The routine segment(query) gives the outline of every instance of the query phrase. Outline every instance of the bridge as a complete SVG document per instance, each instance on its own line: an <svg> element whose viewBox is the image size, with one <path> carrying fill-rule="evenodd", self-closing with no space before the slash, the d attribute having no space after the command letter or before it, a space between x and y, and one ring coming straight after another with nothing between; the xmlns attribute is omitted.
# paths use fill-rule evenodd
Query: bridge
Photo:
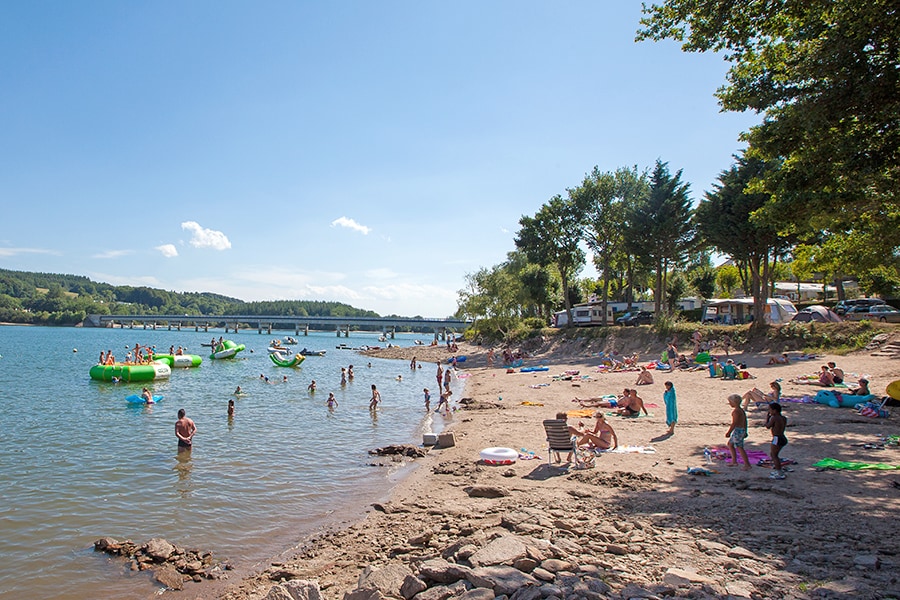
<svg viewBox="0 0 900 600"><path fill-rule="evenodd" d="M232 329L235 333L242 327L257 329L259 334L271 335L273 329L293 330L296 335L308 335L310 328L321 330L334 330L338 336L348 337L351 327L361 330L378 331L392 338L398 328L429 329L434 330L435 340L445 337L448 332L463 330L469 326L470 322L457 319L441 319L388 317L287 316L233 315L204 316L200 315L100 315L92 314L85 319L84 326L93 327L124 327L133 329L137 326L146 329L166 328L181 331L182 327L193 328L197 331L208 331L210 327L224 326L226 334Z"/></svg>

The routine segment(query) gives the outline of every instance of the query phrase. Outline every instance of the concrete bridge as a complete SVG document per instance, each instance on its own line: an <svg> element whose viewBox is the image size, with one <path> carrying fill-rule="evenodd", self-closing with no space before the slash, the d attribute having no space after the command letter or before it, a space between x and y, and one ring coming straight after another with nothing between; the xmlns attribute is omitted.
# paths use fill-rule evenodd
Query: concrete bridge
<svg viewBox="0 0 900 600"><path fill-rule="evenodd" d="M273 329L294 331L295 335L308 335L310 328L321 330L334 330L338 336L348 337L351 327L367 331L381 331L385 336L393 338L397 328L432 329L436 339L441 339L449 332L461 331L468 327L469 322L456 319L440 319L387 317L286 316L222 315L218 316L186 315L88 315L83 326L98 327L120 327L151 329L165 328L179 330L192 327L197 331L208 331L210 327L224 326L226 334L230 330L236 332L241 328L256 328L260 334L271 335Z"/></svg>

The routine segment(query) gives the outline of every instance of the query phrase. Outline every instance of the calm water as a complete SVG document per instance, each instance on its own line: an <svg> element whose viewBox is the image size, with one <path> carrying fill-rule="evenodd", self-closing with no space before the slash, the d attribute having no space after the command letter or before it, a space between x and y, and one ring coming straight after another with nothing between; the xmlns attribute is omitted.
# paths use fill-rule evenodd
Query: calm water
<svg viewBox="0 0 900 600"><path fill-rule="evenodd" d="M248 347L235 360L211 361L201 344L214 336L211 332L152 330L0 327L0 600L28 597L80 600L90 598L150 598L158 588L144 575L126 574L123 563L92 551L93 540L105 536L141 542L161 536L181 545L211 550L216 556L245 567L273 555L325 521L386 492L392 484L385 469L370 468L367 450L390 443L420 442L423 428L429 426L423 407L422 387L434 388L434 363L412 372L406 362L372 359L334 347L341 342L353 346L378 343L376 334L360 334L338 339L333 332L298 337L299 347L328 350L325 357L308 357L299 369L278 368L270 362L265 348L273 337L250 332L224 336ZM165 397L154 407L128 403L124 397L140 392L142 385L93 382L87 374L102 350L111 349L120 358L136 343L164 349L180 345L205 358L200 368L174 370L170 379L148 384L154 393ZM187 455L177 455L174 424L178 408L184 408L198 426L194 449ZM236 416L230 423L226 416L227 401L238 384L248 393L236 400ZM382 408L373 416L367 408L373 382L382 393ZM354 364L355 380L340 387L340 367ZM331 413L324 405L329 391L334 391L340 406ZM287 373L289 382L272 385L259 381L260 373L279 381ZM398 336L392 343L412 346L414 336ZM313 378L319 385L313 396L306 389Z"/></svg>

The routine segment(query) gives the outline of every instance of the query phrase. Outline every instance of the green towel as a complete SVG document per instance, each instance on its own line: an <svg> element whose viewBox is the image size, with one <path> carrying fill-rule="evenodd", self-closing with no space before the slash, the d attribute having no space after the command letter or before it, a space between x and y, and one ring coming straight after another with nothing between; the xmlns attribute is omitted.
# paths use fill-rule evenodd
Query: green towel
<svg viewBox="0 0 900 600"><path fill-rule="evenodd" d="M811 465L816 468L840 470L900 470L900 465L891 465L883 463L846 462L830 458L825 458Z"/></svg>

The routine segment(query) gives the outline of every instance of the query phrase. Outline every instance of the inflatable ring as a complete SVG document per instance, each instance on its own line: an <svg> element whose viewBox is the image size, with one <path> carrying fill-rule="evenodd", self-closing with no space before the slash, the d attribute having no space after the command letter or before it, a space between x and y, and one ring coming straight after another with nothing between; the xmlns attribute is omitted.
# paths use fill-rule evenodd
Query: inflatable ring
<svg viewBox="0 0 900 600"><path fill-rule="evenodd" d="M518 454L514 449L501 447L493 447L480 450L480 458L485 464L492 465L507 465L514 464L518 458Z"/></svg>

